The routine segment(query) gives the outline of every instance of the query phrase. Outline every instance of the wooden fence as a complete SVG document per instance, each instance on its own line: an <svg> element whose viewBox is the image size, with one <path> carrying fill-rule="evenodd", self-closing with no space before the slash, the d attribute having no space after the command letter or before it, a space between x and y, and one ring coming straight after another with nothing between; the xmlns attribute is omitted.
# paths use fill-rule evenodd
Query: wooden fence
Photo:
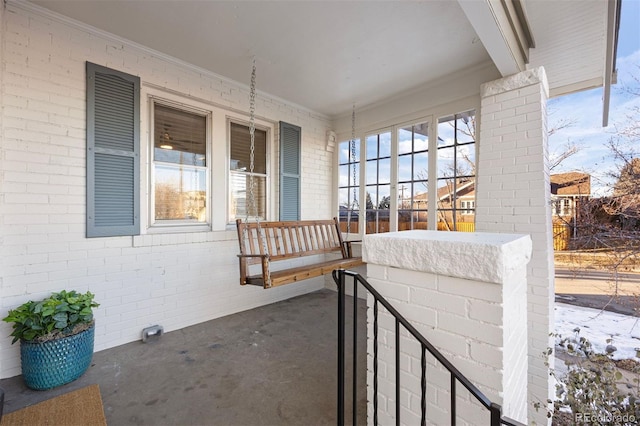
<svg viewBox="0 0 640 426"><path fill-rule="evenodd" d="M571 227L566 224L553 224L553 243L554 251L558 251L567 250L569 246L569 242L571 238ZM420 222L414 223L412 228L410 223L401 221L398 225L398 230L401 231L412 229L427 229L427 222ZM459 232L475 232L475 223L469 222L457 222L455 230ZM388 220L378 220L378 232L389 232L389 224ZM437 229L445 231L447 230L452 231L454 227L452 223L438 222ZM367 222L367 233L376 233L376 222ZM351 233L358 233L359 227L357 221L351 223ZM340 226L342 232L347 232L347 224L341 221Z"/></svg>
<svg viewBox="0 0 640 426"><path fill-rule="evenodd" d="M571 238L571 227L566 224L553 224L553 243L554 251L558 251L567 250L569 246L569 242Z"/></svg>

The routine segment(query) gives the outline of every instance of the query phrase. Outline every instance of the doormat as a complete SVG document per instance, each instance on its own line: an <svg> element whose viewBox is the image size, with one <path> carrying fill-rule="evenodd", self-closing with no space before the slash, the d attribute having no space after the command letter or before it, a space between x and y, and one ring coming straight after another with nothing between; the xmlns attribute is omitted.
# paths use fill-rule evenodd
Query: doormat
<svg viewBox="0 0 640 426"><path fill-rule="evenodd" d="M7 414L2 417L1 426L43 426L47 425L56 426L107 426L101 397L98 384L94 384L78 390L70 392Z"/></svg>

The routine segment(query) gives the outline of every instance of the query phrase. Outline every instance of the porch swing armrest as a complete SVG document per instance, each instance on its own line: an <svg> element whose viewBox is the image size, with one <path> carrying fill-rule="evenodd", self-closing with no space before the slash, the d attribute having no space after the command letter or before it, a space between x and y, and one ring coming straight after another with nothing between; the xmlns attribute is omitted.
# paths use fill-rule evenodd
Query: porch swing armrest
<svg viewBox="0 0 640 426"><path fill-rule="evenodd" d="M351 240L347 241L342 241L342 243L344 247L344 251L347 257L348 258L352 258L354 257L352 251L352 243L359 243L363 241L361 240Z"/></svg>
<svg viewBox="0 0 640 426"><path fill-rule="evenodd" d="M261 259L260 263L262 272L263 284L265 288L269 288L271 284L270 279L270 270L269 266L270 260L270 256L267 254L238 254L240 270L240 284L244 285L249 283L248 269L249 265L246 259L253 258L257 258Z"/></svg>
<svg viewBox="0 0 640 426"><path fill-rule="evenodd" d="M270 256L267 254L237 254L237 257L242 258L251 258L255 257L260 258L265 258L269 259Z"/></svg>

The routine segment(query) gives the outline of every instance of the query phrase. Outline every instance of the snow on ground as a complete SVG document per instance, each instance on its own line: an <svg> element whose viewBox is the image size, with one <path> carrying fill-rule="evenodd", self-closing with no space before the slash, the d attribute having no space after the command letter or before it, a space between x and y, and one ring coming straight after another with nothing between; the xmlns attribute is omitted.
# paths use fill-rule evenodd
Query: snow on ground
<svg viewBox="0 0 640 426"><path fill-rule="evenodd" d="M564 337L575 336L574 328L580 328L580 336L585 337L590 341L596 353L605 353L606 345L611 344L617 348L613 355L613 359L633 359L640 361L636 348L640 348L640 318L606 311L560 303L555 303L555 333ZM612 339L610 343L606 339Z"/></svg>

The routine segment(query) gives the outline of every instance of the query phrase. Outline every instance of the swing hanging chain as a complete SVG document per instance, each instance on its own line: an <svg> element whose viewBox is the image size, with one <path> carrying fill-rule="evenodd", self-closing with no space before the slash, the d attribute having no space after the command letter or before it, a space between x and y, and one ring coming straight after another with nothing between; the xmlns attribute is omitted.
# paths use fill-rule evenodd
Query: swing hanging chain
<svg viewBox="0 0 640 426"><path fill-rule="evenodd" d="M352 112L352 119L350 149L351 163L353 178L353 187L352 200L349 206L347 221L347 233L349 238L351 231L351 217L357 205L356 196L357 198L357 191L356 187L357 183L356 166L356 152L355 129L355 104L354 102Z"/></svg>
<svg viewBox="0 0 640 426"><path fill-rule="evenodd" d="M254 57L253 62L250 85L250 94L249 98L250 102L249 109L250 114L249 121L250 147L249 192L249 205L246 211L246 220L248 221L250 213L259 223L259 217L255 200L254 185L255 153L255 110L256 72L255 59Z"/></svg>
<svg viewBox="0 0 640 426"><path fill-rule="evenodd" d="M246 217L245 219L248 224L250 212L255 219L257 226L256 231L262 243L263 254L269 256L269 252L266 237L260 225L260 216L255 198L254 184L255 156L255 114L256 92L256 73L255 56L253 60L250 87L249 102L250 100L249 111L250 157L249 174L249 204L245 210ZM271 287L271 282L270 269L266 270L266 287ZM247 242L249 240L248 227L244 226L244 237Z"/></svg>

